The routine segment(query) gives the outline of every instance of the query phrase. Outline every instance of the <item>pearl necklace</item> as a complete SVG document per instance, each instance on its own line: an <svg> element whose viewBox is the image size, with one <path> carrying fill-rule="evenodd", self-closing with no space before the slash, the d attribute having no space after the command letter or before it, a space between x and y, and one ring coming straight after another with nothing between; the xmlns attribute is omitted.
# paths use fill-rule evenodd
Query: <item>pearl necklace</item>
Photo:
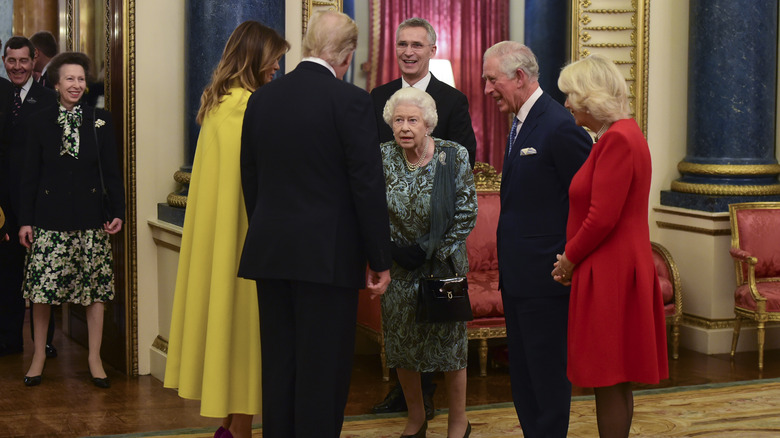
<svg viewBox="0 0 780 438"><path fill-rule="evenodd" d="M426 138L426 144L423 148L423 152L420 157L416 163L411 163L408 159L407 155L406 150L403 150L403 155L405 160L406 166L409 171L414 171L422 167L422 164L426 157L427 153L427 135Z"/></svg>
<svg viewBox="0 0 780 438"><path fill-rule="evenodd" d="M598 141L601 136L606 132L611 125L611 123L604 123L596 134L595 136L595 140Z"/></svg>

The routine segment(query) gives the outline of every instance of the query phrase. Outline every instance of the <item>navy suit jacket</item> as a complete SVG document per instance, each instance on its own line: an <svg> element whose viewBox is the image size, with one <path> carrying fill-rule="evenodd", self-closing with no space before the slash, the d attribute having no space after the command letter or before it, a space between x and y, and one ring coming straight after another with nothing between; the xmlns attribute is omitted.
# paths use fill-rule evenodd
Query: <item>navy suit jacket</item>
<svg viewBox="0 0 780 438"><path fill-rule="evenodd" d="M438 123L431 135L437 138L453 141L465 147L468 152L470 165L474 167L477 144L469 112L469 104L465 95L458 90L438 80L435 76L431 75L431 79L426 89L427 93L432 96L436 104ZM383 143L394 139L392 130L388 124L384 121L383 112L385 104L394 93L402 88L402 82L399 78L381 86L374 88L371 93L379 131L379 141Z"/></svg>
<svg viewBox="0 0 780 438"><path fill-rule="evenodd" d="M391 265L389 226L383 170L376 125L368 92L338 79L325 67L316 63L303 61L293 71L259 88L249 99L244 117L241 144L241 175L249 226L237 275L245 278L294 280L352 288L362 288L365 284L366 259L374 271L386 271Z"/></svg>
<svg viewBox="0 0 780 438"><path fill-rule="evenodd" d="M568 189L572 178L587 158L592 144L591 138L583 128L577 126L571 113L544 92L533 106L521 127L509 156L505 156L501 187L501 208L497 231L497 245L499 265L499 287L506 295L518 297L538 297L568 294L570 289L554 281L550 274L558 253L564 252L568 211Z"/></svg>
<svg viewBox="0 0 780 438"><path fill-rule="evenodd" d="M10 115L1 140L0 138L0 202L3 206L10 226L9 232L15 233L19 224L18 217L21 206L21 186L22 170L24 166L26 150L27 123L33 114L47 107L56 103L56 94L52 91L33 81L31 87L23 101L19 116L11 122Z"/></svg>

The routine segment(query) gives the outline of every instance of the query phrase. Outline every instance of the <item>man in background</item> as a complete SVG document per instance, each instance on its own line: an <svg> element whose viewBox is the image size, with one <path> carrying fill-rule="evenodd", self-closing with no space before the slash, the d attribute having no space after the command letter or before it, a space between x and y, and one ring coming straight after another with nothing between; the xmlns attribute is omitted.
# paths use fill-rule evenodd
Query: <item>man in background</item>
<svg viewBox="0 0 780 438"><path fill-rule="evenodd" d="M390 281L389 270L391 266L390 235L382 161L369 94L342 79L350 65L357 42L357 24L344 13L328 11L314 13L303 41L303 59L295 70L259 88L248 100L242 131L241 152L241 176L249 225L237 275L257 281L261 329L263 404L263 436L270 438L339 437L349 390L356 330L358 290L365 286L373 296L383 294Z"/></svg>
<svg viewBox="0 0 780 438"><path fill-rule="evenodd" d="M32 35L30 39L36 49L36 54L34 66L34 75L38 83L50 89L54 90L54 84L51 84L46 74L49 63L53 57L57 55L59 50L55 37L50 31L39 31Z"/></svg>

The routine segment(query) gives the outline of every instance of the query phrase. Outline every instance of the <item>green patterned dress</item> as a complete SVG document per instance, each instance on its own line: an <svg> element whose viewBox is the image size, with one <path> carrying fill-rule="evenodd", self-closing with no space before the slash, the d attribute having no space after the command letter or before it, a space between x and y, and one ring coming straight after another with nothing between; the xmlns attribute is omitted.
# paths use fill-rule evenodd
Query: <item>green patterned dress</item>
<svg viewBox="0 0 780 438"><path fill-rule="evenodd" d="M381 145L387 190L387 200L390 217L391 239L400 246L412 245L417 238L427 233L430 226L430 201L437 161L455 159L456 191L455 221L443 238L431 261L413 271L408 271L394 263L391 269L391 282L381 301L382 318L388 366L421 372L452 371L465 368L467 364L467 335L465 322L449 323L416 323L415 315L419 279L430 274L432 262L434 275L451 275L451 269L447 259L451 257L458 274L464 275L468 270L465 241L476 222L477 210L476 191L466 149L456 143L434 138L435 148L433 159L425 166L412 172L407 169L402 149L394 140ZM448 146L457 151L456 156L448 156L442 146Z"/></svg>

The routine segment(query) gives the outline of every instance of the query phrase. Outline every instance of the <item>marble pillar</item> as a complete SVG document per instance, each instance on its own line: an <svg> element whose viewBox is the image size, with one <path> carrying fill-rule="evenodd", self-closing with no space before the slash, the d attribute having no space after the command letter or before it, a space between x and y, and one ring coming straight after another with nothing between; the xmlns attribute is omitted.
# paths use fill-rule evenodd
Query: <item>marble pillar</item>
<svg viewBox="0 0 780 438"><path fill-rule="evenodd" d="M558 89L557 82L561 68L570 60L568 38L571 32L569 23L570 11L569 0L526 0L525 5L524 44L530 48L537 57L540 68L539 82L542 89L556 100L562 104L565 100L563 93Z"/></svg>
<svg viewBox="0 0 780 438"><path fill-rule="evenodd" d="M225 44L233 30L241 23L248 20L256 20L284 35L285 31L285 0L190 0L187 4L187 78L180 78L186 82L186 106L187 120L186 161L180 170L174 174L174 178L183 188L182 192L168 194L167 203L158 205L158 219L183 226L184 212L191 168L200 128L196 122L196 118L200 103L201 94L210 81L213 73L221 57ZM284 74L284 58L281 59L278 75Z"/></svg>
<svg viewBox="0 0 780 438"><path fill-rule="evenodd" d="M778 6L777 0L690 0L687 155L678 167L682 177L672 183L670 191L661 192L661 205L713 212L727 212L729 203L752 201L780 201L779 165L775 157Z"/></svg>

